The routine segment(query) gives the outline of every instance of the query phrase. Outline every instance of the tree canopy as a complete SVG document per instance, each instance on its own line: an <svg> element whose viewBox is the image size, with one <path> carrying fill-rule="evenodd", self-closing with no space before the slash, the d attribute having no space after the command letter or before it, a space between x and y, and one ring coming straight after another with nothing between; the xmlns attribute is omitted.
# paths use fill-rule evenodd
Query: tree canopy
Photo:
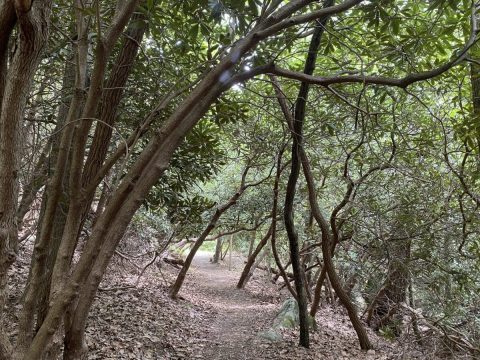
<svg viewBox="0 0 480 360"><path fill-rule="evenodd" d="M38 359L62 348L65 360L86 358L85 331L87 316L107 267L129 230L149 237L149 246L161 255L174 245L194 244L169 295L176 298L196 251L204 242L215 241L221 254L225 236L235 234L235 250L249 255L238 288L243 287L262 256L297 300L300 310L300 345L309 347L308 314L315 317L322 295L345 306L363 350L372 348L365 329L366 325L393 338L402 332L402 319L410 315L416 336L421 337L417 322L420 313L441 328L460 350L478 354L480 314L480 213L480 82L479 7L475 1L433 0L247 0L128 0L108 1L0 0L0 311L0 328L15 311L19 329L13 337L0 330L0 359ZM31 263L20 306L13 309L7 291L12 267L20 257Z"/></svg>

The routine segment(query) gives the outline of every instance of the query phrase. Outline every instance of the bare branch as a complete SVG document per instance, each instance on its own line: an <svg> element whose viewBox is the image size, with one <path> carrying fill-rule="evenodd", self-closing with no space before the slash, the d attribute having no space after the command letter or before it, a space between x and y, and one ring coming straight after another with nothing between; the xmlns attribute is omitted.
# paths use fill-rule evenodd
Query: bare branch
<svg viewBox="0 0 480 360"><path fill-rule="evenodd" d="M294 1L289 3L275 13L270 19L273 18L278 21L271 26L263 30L257 32L255 35L258 39L264 39L292 26L303 24L315 20L346 11L347 10L362 2L364 0L348 0L338 5L327 7L301 15L291 17L287 17L295 11L304 7L313 1ZM279 21L277 20L283 18L283 20Z"/></svg>

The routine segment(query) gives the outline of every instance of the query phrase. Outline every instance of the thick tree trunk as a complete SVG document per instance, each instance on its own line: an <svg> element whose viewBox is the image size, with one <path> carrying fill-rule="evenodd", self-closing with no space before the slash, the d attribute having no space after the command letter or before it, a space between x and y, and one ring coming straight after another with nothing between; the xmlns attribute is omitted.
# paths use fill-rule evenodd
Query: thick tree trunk
<svg viewBox="0 0 480 360"><path fill-rule="evenodd" d="M400 328L401 322L396 315L399 304L407 302L407 289L409 281L409 271L408 267L410 255L410 240L392 240L389 245L389 260L387 277L383 286L370 306L368 319L368 323L373 322L373 327L377 330L384 326L389 326L397 337L400 333Z"/></svg>
<svg viewBox="0 0 480 360"><path fill-rule="evenodd" d="M112 52L114 44L119 38L124 27L128 22L139 0L131 0L124 3L124 7L120 10L103 38L98 40L95 52L95 61L90 84L84 107L81 115L82 121L76 123L72 141L72 164L69 176L70 198L70 204L63 236L52 276L52 285L58 287L58 284L62 284L68 272L85 214L89 209L96 188L101 180L96 183L92 191L87 191L82 187L83 183L82 172L87 141L92 119L96 118L97 112L102 96L104 79L107 68L107 61ZM113 89L112 93L107 91L105 101L112 101L113 106L103 105L107 112L102 114L109 117L108 121L114 122L118 102L116 98L122 95L122 89ZM115 74L119 76L120 85L124 85L131 70L131 64L125 69ZM131 51L127 41L122 48L119 57L119 61L125 61L123 49L128 48L128 56L132 56L132 62L136 55L136 47ZM96 168L97 164L91 160L90 164ZM118 72L118 65L113 69ZM140 38L144 35L142 30ZM77 191L81 188L85 191ZM95 144L98 145L98 138Z"/></svg>
<svg viewBox="0 0 480 360"><path fill-rule="evenodd" d="M116 112L126 83L133 66L136 55L146 27L143 21L144 15L134 15L128 29L121 49L106 85L107 89L103 93L102 105L100 111L100 121L97 126L92 145L85 167L82 183L83 187L91 182L93 177L101 166L105 158L112 133L112 126L116 118ZM69 184L72 190L69 196L74 200L74 204L69 208L68 215L63 220L65 225L63 237L66 241L56 243L56 251L51 253L53 260L57 259L57 253L62 254L58 258L52 279L52 291L57 285L66 273L71 261L81 227L90 208L94 193L86 194L86 198L82 199L75 195L79 192L73 188L78 182L78 168L71 176ZM91 281L83 291L86 295L80 301L78 305L69 309L65 321L65 346L64 355L65 359L82 357L78 354L86 354L87 350L86 346L83 342L86 317L95 293L90 287L96 287L96 281ZM93 268L92 273L98 274L106 269L106 264L113 254L109 249L103 261L98 263L98 268ZM85 144L77 141L74 146L78 149Z"/></svg>
<svg viewBox="0 0 480 360"><path fill-rule="evenodd" d="M20 162L19 155L22 151L22 143L20 133L27 97L35 72L48 37L51 1L34 2L30 8L24 8L21 2L15 3L15 10L18 26L18 33L17 50L7 71L6 56L9 36L14 23L12 23L10 1L3 1L1 6L0 24L7 27L1 29L0 44L0 90L3 90L1 95L0 128L0 314L3 310L7 283L7 271L16 258L18 236L17 231L18 222L16 216L18 204L18 178ZM3 348L5 343L4 339L0 339L0 347ZM0 353L5 352L1 348Z"/></svg>
<svg viewBox="0 0 480 360"><path fill-rule="evenodd" d="M0 5L0 42L0 120L2 115L3 101L7 82L8 60L8 47L10 40L11 33L16 22L16 16L13 2L9 1L3 1ZM8 223L12 221L6 219L0 225L5 227L0 234L0 328L5 328L4 324L3 311L7 296L7 271L15 259L16 244L9 238L15 235L15 230L9 234L8 232L12 225ZM0 336L0 359L6 359L10 358L12 350L11 345L5 333L1 331ZM0 125L0 141L2 141L3 126L3 121ZM0 205L0 209L7 207L14 207L13 203L10 204ZM0 196L6 196L5 191L0 190ZM9 202L15 201L10 197ZM4 215L0 215L1 220ZM0 172L2 170L0 164Z"/></svg>
<svg viewBox="0 0 480 360"><path fill-rule="evenodd" d="M65 172L69 158L71 141L73 134L73 126L80 113L83 100L83 89L86 79L87 45L85 28L83 33L78 33L79 39L77 47L79 53L75 55L77 66L75 77L75 90L67 114L65 121L66 126L61 135L55 155L54 170L52 175L48 182L42 206L41 222L35 244L31 261L29 281L26 287L21 315L19 321L20 330L18 340L20 351L25 351L28 347L33 336L34 317L37 310L38 300L37 296L48 284L44 283L47 272L47 263L54 263L48 259L48 255L52 253L52 247L54 228L64 228L64 220L61 225L56 216L59 203L62 196L62 185L66 176ZM72 80L64 79L68 82Z"/></svg>
<svg viewBox="0 0 480 360"><path fill-rule="evenodd" d="M35 358L42 354L44 347L58 328L63 312L76 297L80 288L86 281L100 251L118 243L134 214L142 203L148 192L168 167L172 155L187 134L207 111L213 102L226 90L233 85L233 81L224 81L225 75L232 74L235 67L245 54L256 46L258 42L291 26L291 23L281 22L306 4L301 2L288 4L280 8L275 14L262 21L246 36L235 44L231 51L204 77L190 94L176 109L142 152L120 184L96 224L79 260L70 277L64 284L51 304L51 308L31 344L26 356L28 358ZM333 7L319 14L330 14L340 12L355 5L359 1L347 1L345 5ZM243 81L253 76L258 72L249 71L234 79Z"/></svg>
<svg viewBox="0 0 480 360"><path fill-rule="evenodd" d="M108 57L124 26L130 17L137 2L133 0L124 4L123 9L115 15L114 19L105 37L99 38L95 54L95 63L89 90L83 109L82 116L85 120L79 121L79 112L83 103L83 91L86 81L86 76L88 40L88 27L81 9L83 4L77 2L78 53L77 57L76 90L70 106L65 129L62 136L54 174L49 186L49 195L45 210L45 214L41 229L41 235L34 249L31 268L31 281L26 291L23 309L20 320L20 330L19 339L20 349L26 349L31 342L33 321L37 303L36 296L43 284L43 274L46 273L47 263L53 263L55 259L48 259L49 253L52 257L58 253L58 244L52 244L52 236L55 222L55 215L61 193L61 185L65 174L67 159L71 160L71 171L67 172L69 176L70 198L70 205L63 232L62 241L66 238L76 240L79 230L75 225L80 224L81 211L82 207L79 201L81 197L80 187L81 181L80 175L88 132L91 119L95 116L101 93L104 74ZM55 296L55 291L60 285L52 272L52 280L51 293ZM72 225L72 212L76 215ZM57 246L53 251L49 251L53 245ZM74 145L70 149L70 144Z"/></svg>
<svg viewBox="0 0 480 360"><path fill-rule="evenodd" d="M106 157L113 130L113 126L116 121L118 108L129 76L133 68L138 51L140 45L147 27L146 17L143 11L134 14L126 31L124 40L120 51L117 57L109 78L106 82L99 112L99 118L101 121L96 124L95 132L82 175L82 186L87 187L94 179L98 171L103 164ZM90 205L92 199L86 199L86 204Z"/></svg>
<svg viewBox="0 0 480 360"><path fill-rule="evenodd" d="M7 81L8 61L8 48L11 34L17 20L13 3L13 1L8 1L4 0L0 5L0 74L0 110L2 107L2 101L4 94Z"/></svg>

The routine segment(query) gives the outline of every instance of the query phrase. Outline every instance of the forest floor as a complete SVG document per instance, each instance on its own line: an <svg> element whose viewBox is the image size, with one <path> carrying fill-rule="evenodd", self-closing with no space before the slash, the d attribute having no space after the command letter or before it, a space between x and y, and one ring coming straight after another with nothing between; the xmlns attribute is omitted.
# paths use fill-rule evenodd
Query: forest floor
<svg viewBox="0 0 480 360"><path fill-rule="evenodd" d="M311 349L307 350L297 346L297 330L283 330L284 341L272 342L263 338L260 333L270 328L277 313L288 294L266 280L265 273L261 271L254 275L244 290L235 289L243 264L243 258L235 257L231 271L227 264L211 264L209 254L200 252L195 259L180 293L180 300L173 301L168 298L165 280L169 283L173 282L177 271L163 263L161 275L156 267L145 273L139 286L135 288L114 290L113 278L118 282L118 276L107 277L102 285L108 291L100 291L92 312L88 329L90 352L90 359L206 359L210 360L315 359L435 359L407 344L392 343L370 331L369 335L376 349L365 354L359 349L356 336L342 307L323 307L317 315L319 330L311 334ZM134 278L129 275L123 281L132 283Z"/></svg>
<svg viewBox="0 0 480 360"><path fill-rule="evenodd" d="M241 360L284 359L435 359L436 357L418 349L409 342L390 342L370 331L369 336L375 348L367 353L359 349L356 336L345 313L341 307L326 306L321 308L317 315L318 330L311 334L311 349L298 348L297 329L283 331L283 341L273 343L259 335L270 328L277 313L288 294L267 280L266 272L257 271L244 290L237 290L236 286L243 264L243 258L235 257L231 271L227 264L212 264L208 253L199 253L192 265L178 299L174 301L168 297L168 285L173 282L178 270L160 261L161 266L150 266L135 287L141 267L116 257L103 281L91 311L87 327L87 340L89 348L89 359L95 360L120 359L162 360L175 359ZM16 302L21 295L20 287L14 285L23 283L28 271L27 262L20 262L14 267L10 301ZM14 327L8 329L13 338L16 332Z"/></svg>

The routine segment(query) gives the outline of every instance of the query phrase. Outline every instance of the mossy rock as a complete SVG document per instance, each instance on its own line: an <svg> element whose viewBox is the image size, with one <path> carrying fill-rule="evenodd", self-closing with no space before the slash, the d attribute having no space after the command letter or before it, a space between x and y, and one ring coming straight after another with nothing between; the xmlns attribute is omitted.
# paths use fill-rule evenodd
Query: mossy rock
<svg viewBox="0 0 480 360"><path fill-rule="evenodd" d="M260 332L258 335L263 338L270 341L275 342L281 341L283 338L280 328L294 328L299 326L299 310L297 302L294 298L288 298L282 305L278 314L275 319L271 328L265 331ZM314 318L309 315L308 317L309 323L310 328L316 329L316 324Z"/></svg>
<svg viewBox="0 0 480 360"><path fill-rule="evenodd" d="M297 301L293 298L288 298L282 305L278 314L275 319L273 324L273 328L293 328L299 325L299 309ZM314 318L308 315L309 326L315 330L316 326Z"/></svg>
<svg viewBox="0 0 480 360"><path fill-rule="evenodd" d="M283 338L282 334L272 328L271 328L266 331L263 331L259 333L259 336L263 338L272 342L277 342L282 340Z"/></svg>

